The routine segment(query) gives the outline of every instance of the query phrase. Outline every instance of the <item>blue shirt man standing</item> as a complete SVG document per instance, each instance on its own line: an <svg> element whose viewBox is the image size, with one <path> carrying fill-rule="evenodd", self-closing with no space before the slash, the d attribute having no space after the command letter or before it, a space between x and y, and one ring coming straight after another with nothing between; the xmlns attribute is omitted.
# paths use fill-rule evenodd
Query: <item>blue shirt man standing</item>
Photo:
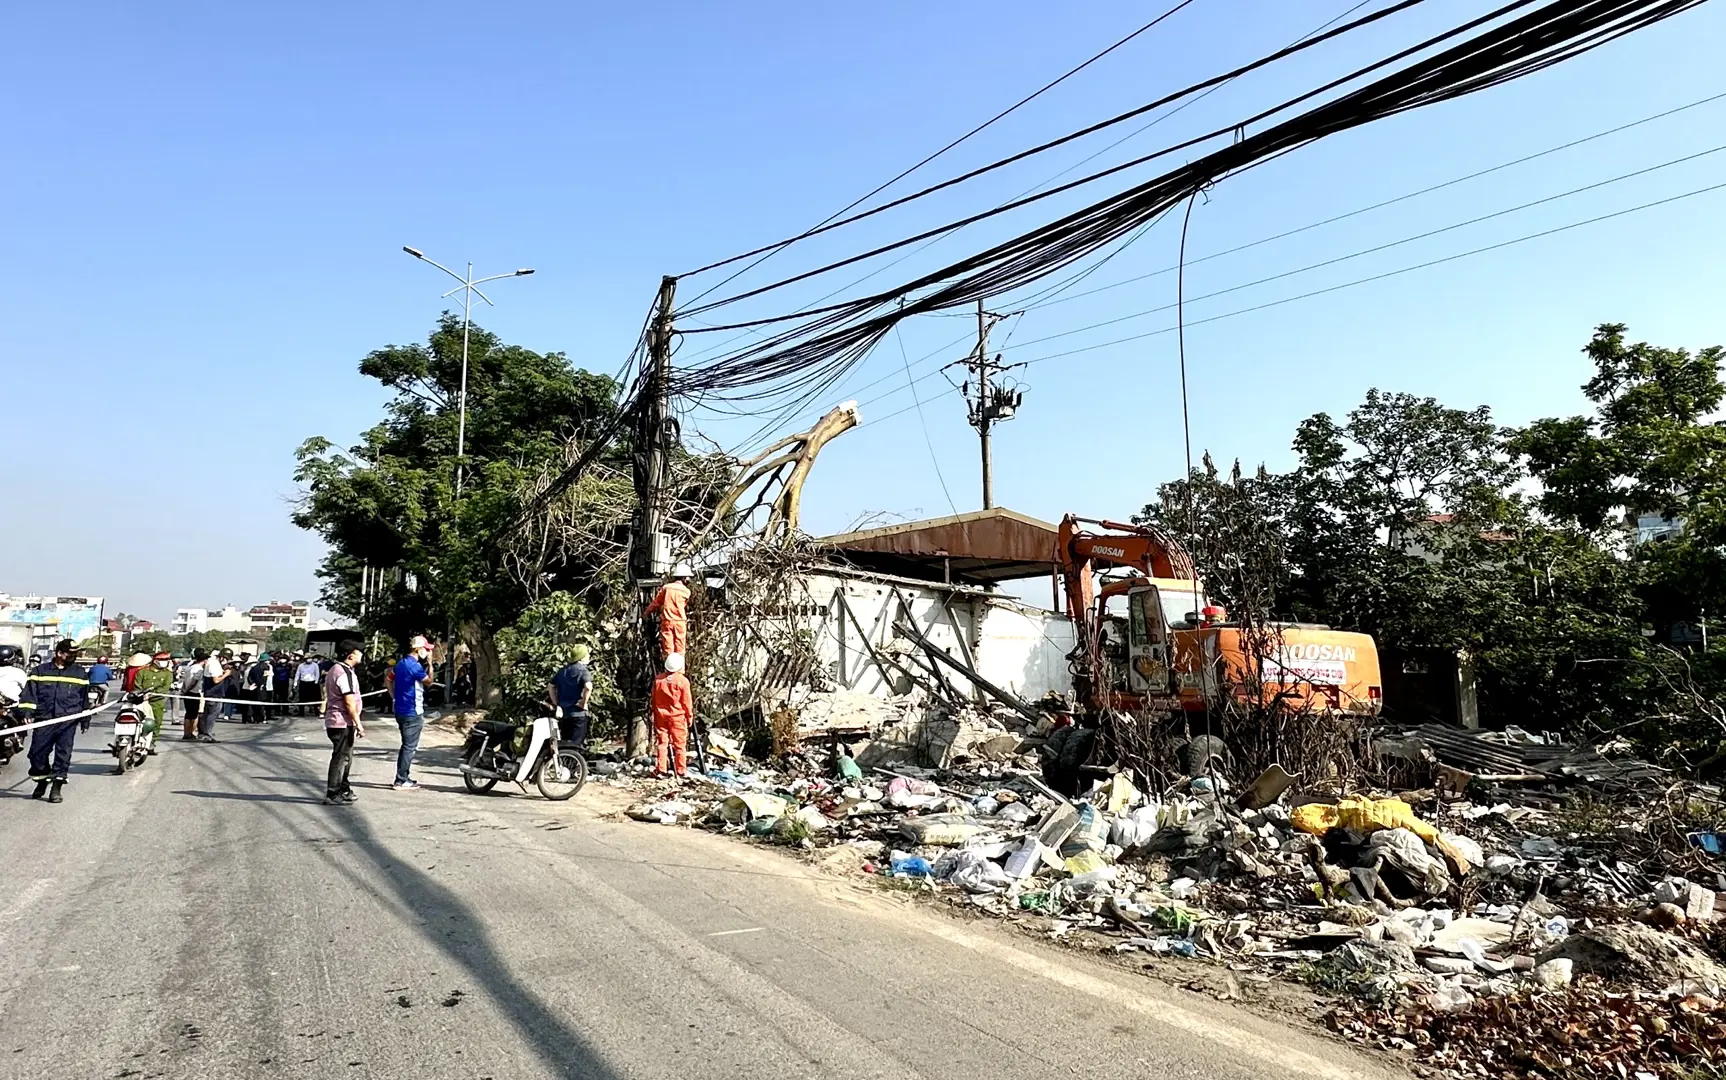
<svg viewBox="0 0 1726 1080"><path fill-rule="evenodd" d="M561 711L559 739L579 751L584 748L590 723L590 717L587 708L592 686L592 677L586 663L590 655L589 646L578 644L572 648L572 662L559 670L548 685L548 695L553 705Z"/></svg>
<svg viewBox="0 0 1726 1080"><path fill-rule="evenodd" d="M421 786L410 777L410 769L423 729L424 698L423 687L430 677L429 664L431 650L428 640L422 635L417 635L410 641L408 651L393 668L393 704L401 740L393 789L398 790L418 790Z"/></svg>

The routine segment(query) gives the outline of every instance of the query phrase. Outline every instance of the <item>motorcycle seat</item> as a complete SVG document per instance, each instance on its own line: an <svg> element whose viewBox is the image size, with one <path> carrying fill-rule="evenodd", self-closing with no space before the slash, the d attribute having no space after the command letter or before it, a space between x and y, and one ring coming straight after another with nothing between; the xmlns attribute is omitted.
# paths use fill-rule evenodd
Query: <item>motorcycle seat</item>
<svg viewBox="0 0 1726 1080"><path fill-rule="evenodd" d="M497 736L512 736L517 729L517 725L504 721L479 721L473 725L472 730L488 735Z"/></svg>

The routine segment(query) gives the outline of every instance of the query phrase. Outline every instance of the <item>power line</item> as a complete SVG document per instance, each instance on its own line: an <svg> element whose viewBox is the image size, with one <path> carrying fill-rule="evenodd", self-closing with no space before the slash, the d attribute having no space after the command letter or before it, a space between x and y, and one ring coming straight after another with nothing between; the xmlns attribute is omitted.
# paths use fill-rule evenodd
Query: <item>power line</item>
<svg viewBox="0 0 1726 1080"><path fill-rule="evenodd" d="M1349 24L1292 45L1228 72L1188 86L1156 100L1105 120L1054 139L853 216L824 224L797 236L759 247L698 268L679 276L688 277L778 248L809 236L833 230L897 207L1121 123L1208 88L1228 81L1418 4L1424 0L1402 0L1390 7ZM1534 0L1518 0L1512 7L1522 6Z"/></svg>
<svg viewBox="0 0 1726 1080"><path fill-rule="evenodd" d="M1407 244L1544 204L1705 157L1726 150L1726 143L1711 148L1503 209L1458 222L1270 275L1194 297L1195 301L1213 298ZM1020 347L1038 344L1176 308L1178 304L1167 304L1023 342Z"/></svg>
<svg viewBox="0 0 1726 1080"><path fill-rule="evenodd" d="M726 392L735 400L756 400L793 390L820 391L860 361L899 319L1006 293L1049 274L1126 235L1199 186L1251 168L1318 139L1392 115L1488 89L1557 64L1697 5L1702 0L1558 0L1500 23L1495 18L1524 5L1522 0L1397 53L1404 58L1491 21L1494 25L1358 87L1155 178L898 287L810 314L821 316L782 331L756 345L677 374L673 388L677 393ZM1294 100L1301 100L1386 65L1396 58L1379 61ZM882 309L885 304L915 295L899 309ZM1266 117L1289 107L1288 102L1259 114Z"/></svg>
<svg viewBox="0 0 1726 1080"><path fill-rule="evenodd" d="M1726 93L1719 93L1627 122L1530 154L1511 159L1468 174L1425 187L1286 231L1254 240L1208 255L1186 260L1188 265L1193 265L1236 253L1359 215L1377 209L1402 202L1470 180L1494 173L1646 124L1725 99ZM1083 275L1077 275L1072 279L1043 293L1017 302L1024 311L1036 310L1083 296L1092 295L1173 271L1175 267L1171 266L1160 270L1134 276L1112 284L1058 299L1038 299L1075 283ZM1393 246L1480 221L1488 217L1497 216L1599 185L1588 185L1571 191L1503 211L1404 239L1387 246ZM1049 340L1131 318L1168 310L1168 304L1124 317L1082 327L1077 330L1020 343L1025 346ZM1363 254L1368 252L1355 252L1342 257L1303 267L1299 270L1260 279L1222 292L1233 291L1332 263ZM912 362L913 366L919 366L940 355L944 355L965 338L961 336L943 344ZM889 372L855 388L851 393L860 393L880 384L893 377L894 372ZM1647 170L1638 170L1600 183L1609 183ZM969 313L954 313L954 317L970 318ZM1220 294L1214 293L1196 299L1204 299ZM793 403L792 409L799 407L801 402ZM1110 257L1119 253L1119 248Z"/></svg>
<svg viewBox="0 0 1726 1080"><path fill-rule="evenodd" d="M797 241L813 235L838 218L905 178L1133 40L1191 4L1195 0L1181 0L1176 5L990 118L829 216L799 235L761 249L692 271L688 277L760 252L760 257L693 298L691 304L698 302Z"/></svg>
<svg viewBox="0 0 1726 1080"><path fill-rule="evenodd" d="M916 392L915 383L911 376L911 367L902 338L895 325L895 334L904 363L907 385L913 396L914 405L918 413L930 459L951 512L956 515L958 511L946 483L930 436L926 418L923 414L921 404Z"/></svg>
<svg viewBox="0 0 1726 1080"><path fill-rule="evenodd" d="M1226 86L1226 81L1211 87L1153 118L1124 136L1010 197L1008 201L1031 194L1172 118ZM803 306L805 312L897 266L962 231L955 231L933 238ZM1138 240L1155 225L1158 218L1147 223L1114 251L1064 284L1052 287L1048 294L1056 295L1100 268ZM744 443L746 447L761 440L785 420L786 415L808 404L812 397L806 394L792 402ZM1291 46L1322 32L1368 5L1374 0L1359 0L1348 8L1289 42ZM742 338L760 335L766 327L747 328L718 344L696 352L690 359L697 359L719 353ZM971 318L970 314L962 312L925 312L935 316ZM885 380L890 374L865 384L857 389L867 389ZM931 353L913 363L921 363L935 354Z"/></svg>
<svg viewBox="0 0 1726 1080"><path fill-rule="evenodd" d="M1294 295L1194 320L1185 320L1185 326L1202 325L1257 312L1452 262L1680 201L1726 188L1726 181L1645 203L1464 251ZM1177 326L1172 326L1020 361L1028 366L1176 332ZM884 422L906 412L907 407L868 421L864 425ZM917 377L916 382L926 381L939 374L939 370ZM896 391L889 392L863 404L872 404L886 398Z"/></svg>
<svg viewBox="0 0 1726 1080"><path fill-rule="evenodd" d="M1187 260L1186 265L1192 266L1293 236L1513 167L1703 105L1726 99L1726 91L1486 168L1391 198L1204 256ZM1033 310L1104 292L1175 271L1177 266L1171 265L1161 269L1127 278L1111 284L1056 299L1019 301L1026 307Z"/></svg>

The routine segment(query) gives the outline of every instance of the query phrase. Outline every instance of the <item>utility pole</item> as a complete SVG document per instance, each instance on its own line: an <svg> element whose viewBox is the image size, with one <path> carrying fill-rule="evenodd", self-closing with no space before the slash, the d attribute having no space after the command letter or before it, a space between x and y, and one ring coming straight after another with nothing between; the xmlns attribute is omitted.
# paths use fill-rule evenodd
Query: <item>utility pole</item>
<svg viewBox="0 0 1726 1080"><path fill-rule="evenodd" d="M669 539L664 530L666 507L666 483L673 431L670 416L670 366L676 279L665 275L661 283L648 337L648 364L637 423L634 477L638 505L630 555L630 571L644 610L648 594L669 567ZM633 719L626 744L626 757L633 759L649 752L649 726L645 713ZM645 646L646 663L641 698L645 702L656 671L657 644L649 636Z"/></svg>
<svg viewBox="0 0 1726 1080"><path fill-rule="evenodd" d="M676 279L667 275L662 280L648 338L648 367L642 393L642 406L638 420L635 483L638 506L635 542L630 568L638 583L657 578L668 569L669 547L664 531L666 477L672 435L670 427L670 371L672 324Z"/></svg>
<svg viewBox="0 0 1726 1080"><path fill-rule="evenodd" d="M983 300L977 301L977 346L972 357L960 362L976 379L976 394L972 394L970 380L963 387L968 409L968 422L979 432L981 456L982 502L984 510L993 507L991 428L994 423L1011 419L1022 402L1023 393L1015 386L992 386L990 377L1022 365L1001 365L998 356L991 360L988 354L988 334L992 325L1007 316L986 312Z"/></svg>

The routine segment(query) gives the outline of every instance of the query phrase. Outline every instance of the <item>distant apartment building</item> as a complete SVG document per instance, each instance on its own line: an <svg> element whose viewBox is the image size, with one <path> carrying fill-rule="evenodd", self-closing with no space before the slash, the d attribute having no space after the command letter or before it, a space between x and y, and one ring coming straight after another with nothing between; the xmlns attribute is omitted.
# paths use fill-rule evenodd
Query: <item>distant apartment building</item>
<svg viewBox="0 0 1726 1080"><path fill-rule="evenodd" d="M227 605L219 609L191 608L177 609L171 631L177 634L210 632L257 634L265 638L275 630L286 628L306 630L310 622L308 601L272 602L243 610L234 605Z"/></svg>
<svg viewBox="0 0 1726 1080"><path fill-rule="evenodd" d="M306 630L309 623L309 601L295 601L288 603L273 600L268 604L253 606L248 613L251 630L266 637L276 630L286 628Z"/></svg>

